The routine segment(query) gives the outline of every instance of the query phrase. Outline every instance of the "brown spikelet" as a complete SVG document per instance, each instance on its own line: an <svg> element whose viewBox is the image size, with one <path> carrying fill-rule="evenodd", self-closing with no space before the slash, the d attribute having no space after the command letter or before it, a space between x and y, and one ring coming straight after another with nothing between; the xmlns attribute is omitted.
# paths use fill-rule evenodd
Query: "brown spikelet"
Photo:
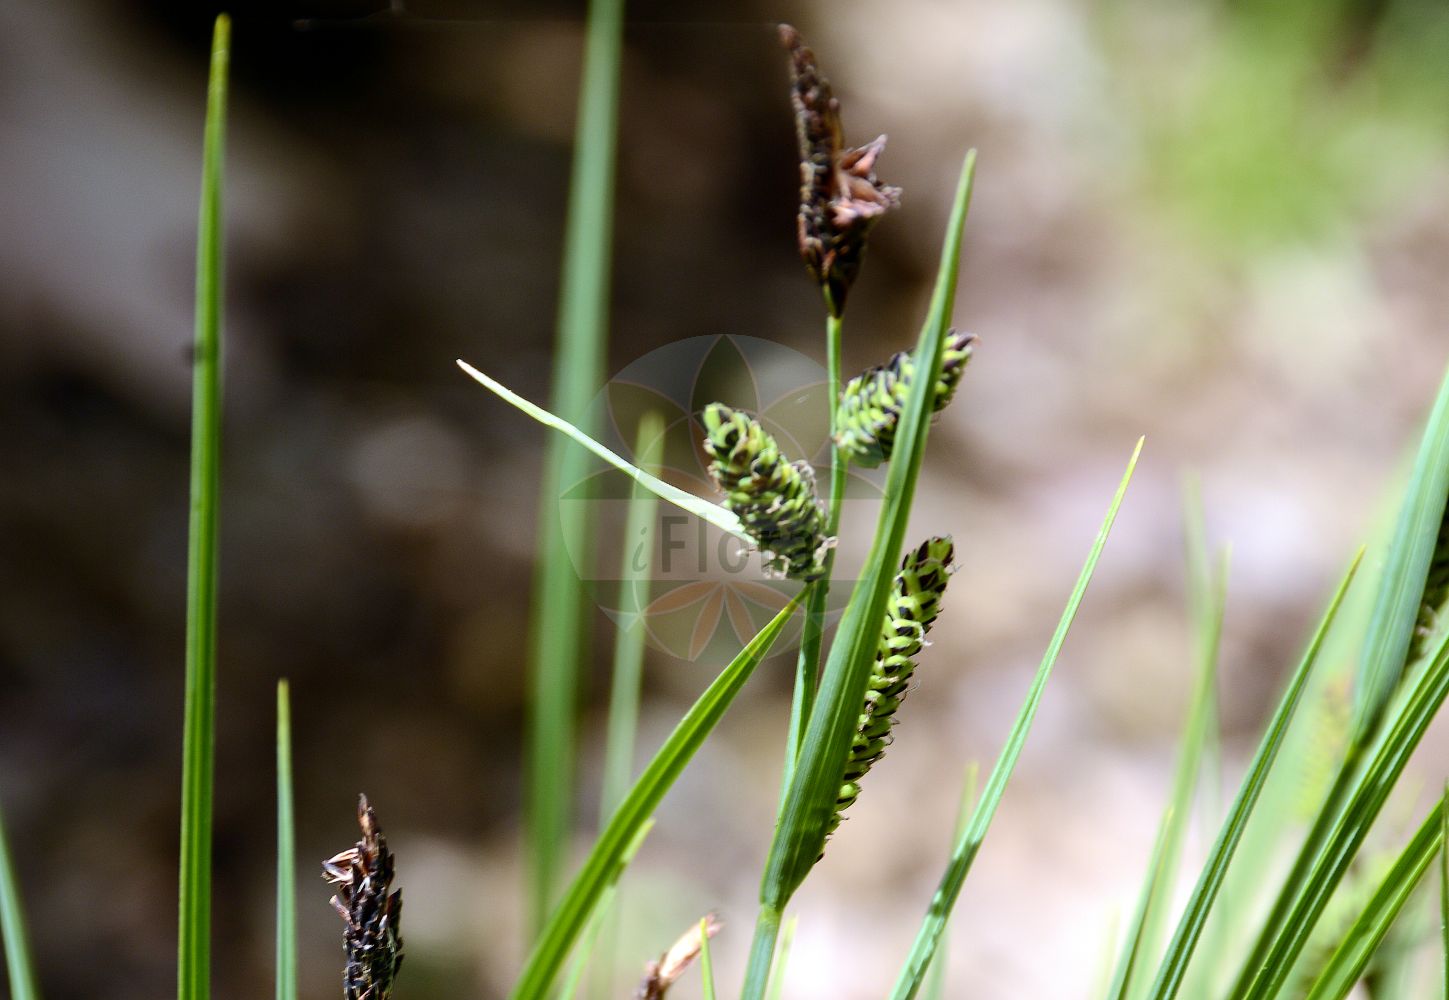
<svg viewBox="0 0 1449 1000"><path fill-rule="evenodd" d="M900 189L881 184L875 176L875 164L885 145L885 135L853 150L844 146L839 104L827 80L820 74L816 59L795 28L781 24L779 34L791 57L792 93L800 158L801 188L798 230L800 254L813 277L820 283L833 316L842 314L846 296L858 273L870 227L887 211L899 205Z"/></svg>
<svg viewBox="0 0 1449 1000"><path fill-rule="evenodd" d="M711 913L690 928L659 959L651 961L646 965L646 973L635 995L636 1000L664 1000L668 990L680 977L702 950L705 935L712 939L723 926L716 915Z"/></svg>
<svg viewBox="0 0 1449 1000"><path fill-rule="evenodd" d="M346 922L343 941L346 960L343 977L344 1000L388 1000L403 958L403 943L400 934L401 891L389 892L394 874L394 860L366 795L359 798L358 817L362 837L355 846L323 862L323 877L339 889L330 902Z"/></svg>

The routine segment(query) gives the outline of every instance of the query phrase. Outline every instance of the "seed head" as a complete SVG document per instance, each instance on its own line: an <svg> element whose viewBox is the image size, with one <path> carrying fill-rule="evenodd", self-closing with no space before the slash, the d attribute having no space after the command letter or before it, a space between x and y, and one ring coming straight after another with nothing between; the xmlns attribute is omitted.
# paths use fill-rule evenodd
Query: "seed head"
<svg viewBox="0 0 1449 1000"><path fill-rule="evenodd" d="M345 921L344 948L346 959L343 978L345 1000L388 1000L403 958L403 943L400 934L400 915L402 904L399 890L389 893L394 874L394 861L373 811L364 795L359 797L358 818L363 836L356 845L323 863L323 877L339 889L330 902Z"/></svg>
<svg viewBox="0 0 1449 1000"><path fill-rule="evenodd" d="M760 550L767 572L809 582L824 574L823 559L833 541L824 535L824 516L815 493L813 471L807 462L787 463L774 439L753 417L720 403L712 403L704 409L705 449L711 458L710 474L725 496L725 506L739 516L745 529Z"/></svg>
<svg viewBox="0 0 1449 1000"><path fill-rule="evenodd" d="M875 164L886 143L884 135L859 148L844 147L839 103L826 79L820 74L814 54L803 42L796 28L780 25L780 38L791 55L792 95L800 157L801 187L798 232L800 253L811 275L821 286L833 315L840 316L849 290L859 271L869 229L882 215L899 204L900 189L880 184L875 175Z"/></svg>
<svg viewBox="0 0 1449 1000"><path fill-rule="evenodd" d="M889 746L896 712L906 694L915 666L914 658L925 645L925 637L939 614L941 598L948 582L954 550L951 538L932 537L904 556L887 608L865 699L846 762L835 812L828 827L831 833L838 827L844 810L854 803L860 792L860 781Z"/></svg>
<svg viewBox="0 0 1449 1000"><path fill-rule="evenodd" d="M909 352L896 353L885 365L872 368L854 378L845 386L838 404L836 420L836 442L858 465L873 468L890 458L897 426L916 370L915 360ZM933 412L940 412L950 403L972 354L973 334L948 331L943 350L942 368L934 389Z"/></svg>

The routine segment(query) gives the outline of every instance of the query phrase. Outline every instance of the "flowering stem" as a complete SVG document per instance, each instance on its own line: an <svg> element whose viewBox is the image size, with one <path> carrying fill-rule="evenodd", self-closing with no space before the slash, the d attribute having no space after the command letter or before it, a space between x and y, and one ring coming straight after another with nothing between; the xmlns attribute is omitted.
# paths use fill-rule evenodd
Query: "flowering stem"
<svg viewBox="0 0 1449 1000"><path fill-rule="evenodd" d="M813 704L817 685L823 640L824 622L834 558L833 547L824 557L824 575L809 586L801 646L797 660L782 796L793 775L794 764ZM834 537L838 534L848 459L835 443L838 401L841 382L841 318L831 310L827 312L826 339L831 471L827 502L827 535Z"/></svg>
<svg viewBox="0 0 1449 1000"><path fill-rule="evenodd" d="M761 906L757 919L742 992L742 1000L762 1000L769 980L776 944L779 934L782 916L779 909L767 903Z"/></svg>

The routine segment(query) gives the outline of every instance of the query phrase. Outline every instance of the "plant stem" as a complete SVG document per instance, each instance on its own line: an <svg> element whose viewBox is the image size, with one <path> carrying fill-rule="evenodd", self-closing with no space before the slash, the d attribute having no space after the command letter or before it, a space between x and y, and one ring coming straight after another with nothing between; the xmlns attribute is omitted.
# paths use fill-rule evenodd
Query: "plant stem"
<svg viewBox="0 0 1449 1000"><path fill-rule="evenodd" d="M797 660L782 795L792 779L795 763L813 705L818 682L825 618L836 550L832 548L824 558L825 575L811 585L807 596L801 646ZM837 411L841 381L841 344L842 322L839 316L828 314L826 327L827 371L831 468L827 504L827 535L835 537L839 530L848 459L835 442L837 431Z"/></svg>
<svg viewBox="0 0 1449 1000"><path fill-rule="evenodd" d="M769 980L775 949L781 926L781 911L769 904L762 904L758 914L740 1000L761 1000L764 996Z"/></svg>

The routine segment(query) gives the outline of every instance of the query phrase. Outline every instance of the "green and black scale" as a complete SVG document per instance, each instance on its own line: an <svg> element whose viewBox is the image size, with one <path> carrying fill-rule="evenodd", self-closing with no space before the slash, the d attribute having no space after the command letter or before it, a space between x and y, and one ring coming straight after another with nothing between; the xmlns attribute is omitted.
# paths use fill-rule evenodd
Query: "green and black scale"
<svg viewBox="0 0 1449 1000"><path fill-rule="evenodd" d="M838 404L836 443L858 465L873 468L890 458L896 430L916 368L912 353L896 353L885 365L872 368L854 378L845 386ZM973 334L950 330L943 348L942 369L935 385L933 412L940 412L950 403L972 354Z"/></svg>
<svg viewBox="0 0 1449 1000"><path fill-rule="evenodd" d="M925 637L938 616L951 569L954 547L950 537L933 537L905 555L890 596L862 710L860 714L828 833L839 827L842 812L854 803L860 792L860 781L889 745L897 711L909 687L917 656L925 644Z"/></svg>
<svg viewBox="0 0 1449 1000"><path fill-rule="evenodd" d="M725 506L739 517L747 533L760 550L766 571L809 583L824 574L823 558L832 540L825 535L825 518L815 493L813 471L807 462L786 462L774 438L750 415L717 402L704 409L705 449L711 458L710 473L725 496Z"/></svg>

